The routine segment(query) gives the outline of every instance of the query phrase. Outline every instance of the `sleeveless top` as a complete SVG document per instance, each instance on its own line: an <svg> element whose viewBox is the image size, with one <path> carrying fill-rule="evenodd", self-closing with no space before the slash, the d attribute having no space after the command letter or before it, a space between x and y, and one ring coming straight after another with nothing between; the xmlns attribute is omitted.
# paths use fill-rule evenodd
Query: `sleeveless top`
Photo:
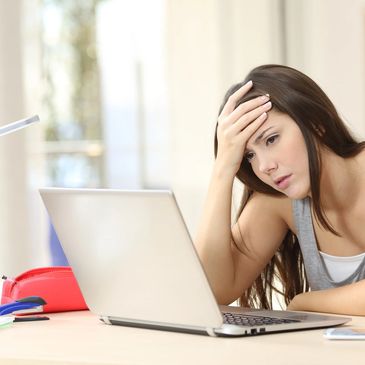
<svg viewBox="0 0 365 365"><path fill-rule="evenodd" d="M294 219L297 230L297 235L303 257L306 274L311 290L320 290L338 287L365 279L365 256L354 272L345 279L337 282L331 279L324 262L318 250L317 244L314 231L311 212L310 198L306 198L302 200L293 200L292 204Z"/></svg>
<svg viewBox="0 0 365 365"><path fill-rule="evenodd" d="M353 273L358 267L361 263L365 256L365 252L356 255L348 256L335 256L319 251L320 254L323 259L326 268L330 276L333 280L337 282L341 281L345 279Z"/></svg>

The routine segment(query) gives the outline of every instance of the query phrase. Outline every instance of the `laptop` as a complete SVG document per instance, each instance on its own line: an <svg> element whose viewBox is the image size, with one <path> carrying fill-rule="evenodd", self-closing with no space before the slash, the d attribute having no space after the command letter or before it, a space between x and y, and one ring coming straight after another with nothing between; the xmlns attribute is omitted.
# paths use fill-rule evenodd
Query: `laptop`
<svg viewBox="0 0 365 365"><path fill-rule="evenodd" d="M107 324L186 332L214 336L246 336L286 331L335 326L348 322L351 318L300 312L261 310L229 306L219 306L215 299L172 191L159 191L145 190L137 191L93 189L42 188L40 193L65 253L74 273L89 309Z"/></svg>

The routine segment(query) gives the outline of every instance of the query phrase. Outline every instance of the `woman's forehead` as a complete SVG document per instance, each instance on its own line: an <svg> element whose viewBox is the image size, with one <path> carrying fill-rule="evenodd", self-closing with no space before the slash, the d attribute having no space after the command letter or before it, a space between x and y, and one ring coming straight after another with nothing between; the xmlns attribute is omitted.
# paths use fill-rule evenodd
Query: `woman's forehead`
<svg viewBox="0 0 365 365"><path fill-rule="evenodd" d="M260 137L274 129L276 127L282 127L289 124L295 123L290 116L274 109L267 112L268 116L264 123L256 130L250 138L247 143L247 148L251 148L260 141Z"/></svg>

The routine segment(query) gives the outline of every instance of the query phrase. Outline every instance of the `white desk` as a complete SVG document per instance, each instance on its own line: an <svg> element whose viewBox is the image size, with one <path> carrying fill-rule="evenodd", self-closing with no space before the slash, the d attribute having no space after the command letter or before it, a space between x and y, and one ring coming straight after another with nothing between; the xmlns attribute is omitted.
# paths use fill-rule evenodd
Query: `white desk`
<svg viewBox="0 0 365 365"><path fill-rule="evenodd" d="M206 364L233 365L256 364L326 365L362 364L365 357L365 341L330 341L323 338L323 329L251 337L231 338L214 338L203 336L105 325L88 311L50 314L51 320L47 321L15 323L8 328L0 329L0 364L17 365L71 364L75 365L96 364L142 364L175 365ZM365 327L365 317L354 317L350 325Z"/></svg>

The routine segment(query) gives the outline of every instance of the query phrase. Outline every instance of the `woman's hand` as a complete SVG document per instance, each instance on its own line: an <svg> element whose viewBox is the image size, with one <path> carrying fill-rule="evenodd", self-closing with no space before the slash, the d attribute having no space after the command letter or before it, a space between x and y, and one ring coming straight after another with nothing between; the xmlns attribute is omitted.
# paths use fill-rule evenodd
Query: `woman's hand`
<svg viewBox="0 0 365 365"><path fill-rule="evenodd" d="M306 298L307 298L306 294L310 294L310 292L306 293L301 293L296 295L287 306L287 310L296 311L305 310L307 309L308 310L310 309L306 308Z"/></svg>
<svg viewBox="0 0 365 365"><path fill-rule="evenodd" d="M236 108L237 103L251 88L253 84L250 81L243 86L230 96L221 113L218 119L217 135L218 143L218 149L216 163L220 166L224 168L225 172L231 173L235 176L241 164L246 146L247 142L250 138L266 120L267 116L267 112L271 107L271 103L268 96L264 95L243 103Z"/></svg>

